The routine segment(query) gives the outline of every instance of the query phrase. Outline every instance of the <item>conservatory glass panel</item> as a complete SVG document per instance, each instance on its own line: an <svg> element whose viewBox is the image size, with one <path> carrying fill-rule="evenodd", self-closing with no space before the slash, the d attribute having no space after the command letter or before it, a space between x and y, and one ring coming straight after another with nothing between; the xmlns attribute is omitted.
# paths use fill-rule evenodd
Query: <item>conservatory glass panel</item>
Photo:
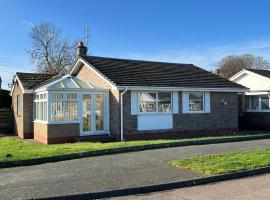
<svg viewBox="0 0 270 200"><path fill-rule="evenodd" d="M73 79L80 88L85 89L89 89L90 87L88 83L84 81L77 79Z"/></svg>
<svg viewBox="0 0 270 200"><path fill-rule="evenodd" d="M52 96L52 100L51 104L52 110L51 109L52 113L52 121L61 122L59 121L64 121L64 94L62 93L53 93Z"/></svg>
<svg viewBox="0 0 270 200"><path fill-rule="evenodd" d="M96 130L103 130L104 128L104 95L102 94L96 94L95 110L96 118Z"/></svg>
<svg viewBox="0 0 270 200"><path fill-rule="evenodd" d="M71 121L78 120L78 106L77 93L67 93L66 110L66 119L67 121Z"/></svg>
<svg viewBox="0 0 270 200"><path fill-rule="evenodd" d="M71 79L72 78L67 78L61 81L65 88L77 88L77 87Z"/></svg>
<svg viewBox="0 0 270 200"><path fill-rule="evenodd" d="M82 111L82 126L83 132L87 132L91 131L91 95L89 94L83 94Z"/></svg>

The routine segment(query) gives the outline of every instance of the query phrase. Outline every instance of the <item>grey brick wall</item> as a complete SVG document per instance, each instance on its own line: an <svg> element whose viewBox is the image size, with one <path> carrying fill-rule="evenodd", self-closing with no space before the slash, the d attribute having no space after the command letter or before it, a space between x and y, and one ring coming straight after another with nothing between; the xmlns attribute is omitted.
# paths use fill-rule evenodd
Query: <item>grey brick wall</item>
<svg viewBox="0 0 270 200"><path fill-rule="evenodd" d="M214 92L210 94L211 109L211 113L197 113L199 114L182 113L182 96L179 92L179 114L174 114L173 116L174 130L176 131L180 130L181 131L189 131L223 129L238 129L238 110L237 93L217 93ZM224 105L223 101L227 102L229 104Z"/></svg>
<svg viewBox="0 0 270 200"><path fill-rule="evenodd" d="M119 135L120 133L120 94L119 90L111 90L109 99L110 98L109 102L110 110L110 120L109 118L110 124L110 131L112 135Z"/></svg>
<svg viewBox="0 0 270 200"><path fill-rule="evenodd" d="M211 113L187 114L182 113L182 94L183 93L179 92L179 114L173 114L173 129L167 130L162 130L162 132L170 131L168 132L189 131L214 130L223 129L238 129L238 112L237 93L219 93L215 92L210 94L211 102ZM137 115L131 115L130 100L131 99L130 95L130 91L125 94L124 99L124 130L126 134L130 133L134 133L138 132L137 129ZM156 130L154 131L142 131L145 132L157 132ZM224 101L228 103L227 105L224 105Z"/></svg>
<svg viewBox="0 0 270 200"><path fill-rule="evenodd" d="M131 92L129 91L125 93L124 98L123 104L124 108L124 132L127 133L132 133L137 131L137 115L131 115Z"/></svg>

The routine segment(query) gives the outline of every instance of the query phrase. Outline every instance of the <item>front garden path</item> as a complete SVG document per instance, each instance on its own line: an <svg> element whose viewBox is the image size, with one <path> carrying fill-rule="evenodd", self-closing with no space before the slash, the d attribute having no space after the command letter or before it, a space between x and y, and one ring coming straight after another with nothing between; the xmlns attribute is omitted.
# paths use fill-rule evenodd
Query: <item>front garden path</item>
<svg viewBox="0 0 270 200"><path fill-rule="evenodd" d="M270 148L270 138L263 140L257 140L240 142L204 145L179 147L128 153L86 158L32 166L0 169L0 199L23 199L47 197L72 195L73 194L79 194L109 190L148 185L159 184L178 181L199 177L201 176L195 173L175 168L168 164L168 161L175 159L181 159L187 157L234 151L241 151L265 148Z"/></svg>

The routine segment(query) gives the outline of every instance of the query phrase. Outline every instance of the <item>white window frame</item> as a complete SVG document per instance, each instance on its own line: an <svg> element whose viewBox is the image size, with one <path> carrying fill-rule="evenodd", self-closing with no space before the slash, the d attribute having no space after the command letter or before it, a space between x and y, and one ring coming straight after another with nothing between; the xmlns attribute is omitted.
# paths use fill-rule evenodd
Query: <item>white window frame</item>
<svg viewBox="0 0 270 200"><path fill-rule="evenodd" d="M80 104L80 98L81 92L79 91L70 90L68 91L53 91L49 93L50 95L49 103L49 107L50 113L48 123L51 124L59 124L76 123L80 123ZM52 120L52 100L53 102L52 98L53 94L57 94L59 93L63 94L63 98L64 106L63 111L64 117L63 121L56 121ZM78 116L77 120L66 120L67 113L66 104L67 106L67 101L70 101L67 98L67 94L69 93L76 93L77 95L77 104L78 102L77 111ZM72 99L71 101L73 101Z"/></svg>
<svg viewBox="0 0 270 200"><path fill-rule="evenodd" d="M205 97L205 92L199 92L195 91L197 92L187 92L187 101L188 99L187 103L188 105L185 105L183 106L187 106L188 110L187 108L187 113L195 113L193 114L200 113L206 113ZM190 110L190 104L189 104L190 102L190 94L192 93L198 93L203 94L203 110L196 111Z"/></svg>
<svg viewBox="0 0 270 200"><path fill-rule="evenodd" d="M137 94L137 100L138 98L137 104L138 114L146 115L149 114L172 114L173 112L173 92L171 91L138 91ZM154 112L144 112L140 111L140 101L139 94L143 92L148 93L155 93L156 95L155 103L156 107L156 111ZM160 93L163 92L170 93L171 95L171 111L169 112L159 112L159 109L158 104L160 101L158 97L158 93Z"/></svg>
<svg viewBox="0 0 270 200"><path fill-rule="evenodd" d="M247 112L270 112L270 109L262 109L261 102L262 104L261 97L266 96L268 96L269 98L269 104L270 106L270 96L268 95L249 95L249 110L248 108ZM259 97L258 101L259 99L259 108L258 110L252 109L251 108L251 97L253 96L257 96Z"/></svg>
<svg viewBox="0 0 270 200"><path fill-rule="evenodd" d="M68 122L72 121L70 122L75 122L79 120L79 93L77 92L66 92L66 94L64 94L64 121ZM69 102L77 102L77 119L75 120L67 120L67 103ZM68 94L76 94L76 99L69 99L67 98Z"/></svg>
<svg viewBox="0 0 270 200"><path fill-rule="evenodd" d="M109 132L109 94L108 92L98 91L93 91L89 92L87 91L83 91L80 95L81 102L80 103L80 112L84 111L82 110L82 98L83 94L90 94L91 96L91 116L92 114L91 121L91 130L89 131L83 131L82 126L82 113L81 112L79 118L80 128L80 135L82 136L93 135L97 135L108 134ZM103 121L103 130L96 130L96 120L93 114L95 113L96 99L96 95L98 94L102 94L104 98L103 101L104 106Z"/></svg>
<svg viewBox="0 0 270 200"><path fill-rule="evenodd" d="M39 92L34 95L34 122L41 122L43 123L48 121L48 105L49 107L48 98L48 92ZM37 111L37 106L42 103L42 111L43 111L41 114L39 108ZM46 95L46 98L41 98L41 95ZM41 117L37 117L38 115L43 116ZM47 106L45 108L45 104L46 102Z"/></svg>

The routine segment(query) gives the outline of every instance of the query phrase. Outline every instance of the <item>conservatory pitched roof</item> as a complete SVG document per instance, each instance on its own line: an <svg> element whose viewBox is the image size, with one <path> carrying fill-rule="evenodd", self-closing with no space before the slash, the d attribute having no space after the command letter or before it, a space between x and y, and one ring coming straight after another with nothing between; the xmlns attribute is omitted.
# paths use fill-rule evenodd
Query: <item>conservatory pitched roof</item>
<svg viewBox="0 0 270 200"><path fill-rule="evenodd" d="M35 91L53 90L72 89L72 90L77 89L89 89L100 90L98 89L104 90L104 88L99 87L88 82L80 79L77 77L76 77L69 75L64 75L66 76L62 76L54 77L45 81L41 84L40 84L35 87Z"/></svg>

